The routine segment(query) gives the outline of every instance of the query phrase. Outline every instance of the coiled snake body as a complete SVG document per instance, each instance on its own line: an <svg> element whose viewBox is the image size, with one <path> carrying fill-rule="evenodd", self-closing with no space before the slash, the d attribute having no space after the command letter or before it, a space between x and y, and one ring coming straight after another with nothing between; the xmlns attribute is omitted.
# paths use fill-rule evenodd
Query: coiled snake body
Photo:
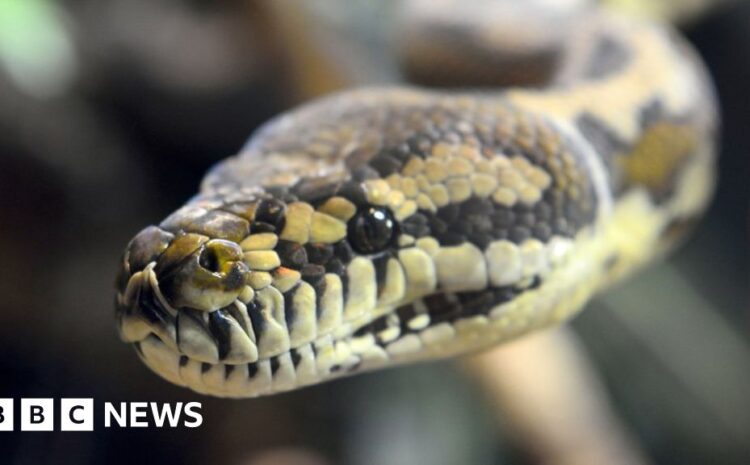
<svg viewBox="0 0 750 465"><path fill-rule="evenodd" d="M548 11L535 16L536 29L489 12L482 17L493 33L476 36L472 15L431 18L411 32L428 39L410 49L414 73L452 78L469 68L475 81L492 74L514 76L504 90L453 92L400 88L352 90L324 98L275 118L255 134L242 153L219 164L206 176L199 194L157 226L144 228L127 246L117 283L116 314L122 339L133 344L143 361L162 377L200 392L221 396L250 397L283 391L362 371L477 350L565 320L582 307L593 294L670 247L702 212L712 191L716 113L710 85L693 52L668 28L617 17L597 9L583 8L563 20ZM533 35L554 37L532 51ZM533 14L532 2L513 10ZM535 87L516 86L522 80Z"/></svg>

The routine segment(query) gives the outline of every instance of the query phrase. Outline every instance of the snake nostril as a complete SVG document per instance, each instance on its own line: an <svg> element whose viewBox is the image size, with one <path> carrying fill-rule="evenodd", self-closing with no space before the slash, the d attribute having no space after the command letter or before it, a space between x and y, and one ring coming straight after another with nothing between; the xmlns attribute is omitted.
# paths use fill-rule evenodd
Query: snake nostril
<svg viewBox="0 0 750 465"><path fill-rule="evenodd" d="M199 265L203 268L213 273L220 273L220 261L217 253L214 247L205 247L201 252L199 256Z"/></svg>
<svg viewBox="0 0 750 465"><path fill-rule="evenodd" d="M238 245L229 241L218 239L214 239L205 243L198 256L198 265L210 273L222 275L230 272L235 264L241 261L242 257L242 250Z"/></svg>

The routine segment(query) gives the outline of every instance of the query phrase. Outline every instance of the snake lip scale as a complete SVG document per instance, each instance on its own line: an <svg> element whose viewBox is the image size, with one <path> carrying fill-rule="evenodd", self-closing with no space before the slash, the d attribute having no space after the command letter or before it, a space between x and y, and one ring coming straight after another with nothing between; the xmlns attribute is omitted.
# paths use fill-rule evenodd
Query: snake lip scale
<svg viewBox="0 0 750 465"><path fill-rule="evenodd" d="M326 97L281 115L259 129L240 153L220 163L206 175L198 195L157 225L145 227L127 245L117 277L115 307L119 334L152 370L169 381L209 395L251 397L285 391L355 373L479 350L564 321L581 309L591 296L672 248L706 208L713 189L717 111L709 78L693 51L669 27L627 19L593 8L577 12L555 29L561 40L546 40L520 61L553 60L528 69L552 69L534 88L514 85L497 90L440 91L406 87L356 89ZM515 61L525 53L522 42L481 41L472 35L472 15L456 15L452 22L435 26L433 17L413 26L425 38L438 31L459 49L415 47L414 69L436 68L447 77L498 65L511 50ZM555 21L548 13L536 21ZM487 61L488 49L499 58Z"/></svg>

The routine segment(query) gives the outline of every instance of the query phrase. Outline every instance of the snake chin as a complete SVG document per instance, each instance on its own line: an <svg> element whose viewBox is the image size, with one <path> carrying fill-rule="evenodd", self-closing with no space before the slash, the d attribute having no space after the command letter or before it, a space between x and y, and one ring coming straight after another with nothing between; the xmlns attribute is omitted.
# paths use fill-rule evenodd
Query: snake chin
<svg viewBox="0 0 750 465"><path fill-rule="evenodd" d="M285 325L284 307L295 303L308 309L314 316L314 292L309 284L299 282L300 274L291 270L278 270L273 275L250 267L245 253L236 242L188 233L172 233L151 225L136 235L126 249L117 283L116 316L121 339L132 344L143 361L154 372L169 381L205 394L226 397L252 397L286 390L322 381L315 358L316 350L314 341L301 344L297 340L310 336ZM264 268L269 252L248 253L253 266ZM260 234L243 243L250 248L269 240L273 234ZM345 372L341 366L329 366L326 379ZM284 292L294 285L298 288L291 301L285 302ZM329 341L315 341L320 346L331 345Z"/></svg>
<svg viewBox="0 0 750 465"><path fill-rule="evenodd" d="M154 270L157 263L153 262L131 277L124 292L118 295L117 314L121 338L132 344L142 361L153 371L166 380L204 394L222 397L252 397L290 390L353 372L358 366L328 365L324 370L316 356L318 351L331 351L332 338L291 347L281 328L269 328L262 315L275 312L272 302L267 301L263 294L253 296L245 304L240 297L223 308L209 312L186 308L175 309L167 302L160 289ZM258 328L266 326L263 341L259 344L252 325ZM247 291L241 295L248 298Z"/></svg>
<svg viewBox="0 0 750 465"><path fill-rule="evenodd" d="M238 297L218 310L204 311L186 307L178 308L173 307L164 295L155 271L158 262L149 262L145 268L132 274L123 290L118 294L116 307L120 335L123 340L132 343L140 357L151 370L169 381L205 394L232 397L236 396L249 397L296 387L296 376L291 368L292 355L288 350L273 357L260 358L247 307L257 312L261 303L254 299L246 305ZM311 356L303 350L294 353L297 359ZM238 384L240 378L244 383Z"/></svg>

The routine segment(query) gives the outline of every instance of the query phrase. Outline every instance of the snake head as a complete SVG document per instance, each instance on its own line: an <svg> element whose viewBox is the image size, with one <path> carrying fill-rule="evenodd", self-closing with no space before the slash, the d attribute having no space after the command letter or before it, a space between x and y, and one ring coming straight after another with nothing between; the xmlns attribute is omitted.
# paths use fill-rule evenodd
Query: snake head
<svg viewBox="0 0 750 465"><path fill-rule="evenodd" d="M156 226L149 226L138 233L126 247L117 284L116 314L122 340L132 343L148 366L170 381L212 394L227 395L226 374L230 371L255 371L259 386L246 389L243 395L262 394L284 386L273 386L279 370L292 369L293 362L312 363L315 338L336 331L351 333L357 326L343 322L358 316L364 324L376 306L378 294L392 293L391 303L403 298L405 283L401 267L386 263L397 251L401 231L395 212L386 205L369 204L366 183L354 182L339 186L338 194L318 200L301 200L293 194L277 195L263 190L238 199L197 198ZM203 383L204 373L222 372L212 388ZM395 272L399 274L378 286L378 274ZM375 197L383 193L371 192Z"/></svg>
<svg viewBox="0 0 750 465"><path fill-rule="evenodd" d="M127 248L118 285L117 314L122 339L133 344L144 362L162 377L195 390L221 396L251 397L292 389L349 374L407 362L468 352L555 322L579 308L592 291L603 254L588 238L606 204L604 179L591 176L591 154L553 122L505 105L466 106L466 100L398 93L345 94L291 113L262 130L244 152L219 164L204 180L200 195L157 225L140 232ZM435 123L427 127L413 126L426 118ZM474 129L467 121L486 121Z"/></svg>

